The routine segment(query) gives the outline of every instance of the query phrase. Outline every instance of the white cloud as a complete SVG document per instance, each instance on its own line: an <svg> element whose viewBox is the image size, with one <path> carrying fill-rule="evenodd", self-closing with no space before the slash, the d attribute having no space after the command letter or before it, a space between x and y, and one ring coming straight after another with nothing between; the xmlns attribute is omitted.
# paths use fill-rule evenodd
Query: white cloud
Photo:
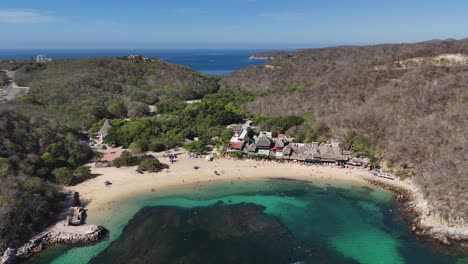
<svg viewBox="0 0 468 264"><path fill-rule="evenodd" d="M44 15L34 10L0 10L0 23L21 24L31 24L42 23L50 21L54 19L54 17L52 16Z"/></svg>

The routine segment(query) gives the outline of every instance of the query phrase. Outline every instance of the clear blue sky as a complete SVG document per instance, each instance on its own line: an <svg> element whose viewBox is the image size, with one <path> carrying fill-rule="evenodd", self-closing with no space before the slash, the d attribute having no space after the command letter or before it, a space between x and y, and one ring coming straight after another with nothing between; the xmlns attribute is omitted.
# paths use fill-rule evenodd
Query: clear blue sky
<svg viewBox="0 0 468 264"><path fill-rule="evenodd" d="M468 1L462 0L329 0L325 1L311 0L218 0L214 1L202 0L133 0L129 1L117 0L1 0L0 5L0 48L289 48L312 47L328 45L412 42L432 39L455 38L468 38Z"/></svg>

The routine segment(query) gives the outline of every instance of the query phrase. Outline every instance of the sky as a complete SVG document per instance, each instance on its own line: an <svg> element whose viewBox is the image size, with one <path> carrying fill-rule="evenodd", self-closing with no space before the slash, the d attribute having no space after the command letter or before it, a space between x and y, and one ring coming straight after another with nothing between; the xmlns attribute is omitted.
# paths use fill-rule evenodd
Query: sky
<svg viewBox="0 0 468 264"><path fill-rule="evenodd" d="M78 49L160 48L173 49L208 48L230 49L271 48L300 48L342 45L361 45L381 43L390 43L413 42L435 39L456 38L468 38L468 0L330 0L324 1L310 0L130 0L0 0L0 49L45 48Z"/></svg>

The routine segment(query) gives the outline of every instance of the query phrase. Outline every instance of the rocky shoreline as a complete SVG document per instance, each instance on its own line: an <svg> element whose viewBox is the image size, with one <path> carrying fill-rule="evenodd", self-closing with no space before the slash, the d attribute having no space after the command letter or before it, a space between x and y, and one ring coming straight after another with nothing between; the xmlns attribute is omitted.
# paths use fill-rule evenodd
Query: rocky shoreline
<svg viewBox="0 0 468 264"><path fill-rule="evenodd" d="M65 202L65 206L57 220L59 220L55 225L51 226L33 237L28 241L18 248L9 247L3 254L0 254L0 264L12 264L20 262L33 256L43 251L48 247L59 244L74 245L84 245L94 243L106 237L109 232L107 229L102 226L96 225L83 225L86 217L86 210L81 205L79 193L76 192L72 193L68 193Z"/></svg>
<svg viewBox="0 0 468 264"><path fill-rule="evenodd" d="M449 246L458 243L465 248L467 246L463 242L468 242L468 226L464 226L450 225L445 221L435 212L424 198L422 194L416 186L411 182L405 182L398 180L392 180L375 177L366 177L365 180L371 184L378 186L396 193L396 201L402 205L403 209L402 213L407 217L409 216L412 220L409 228L415 235L430 238L444 245Z"/></svg>
<svg viewBox="0 0 468 264"><path fill-rule="evenodd" d="M60 244L75 245L83 245L96 242L107 236L108 230L102 226L92 225L87 226L81 226L79 230L61 231L47 231L36 236L18 249L8 248L4 253L0 263L5 264L17 263L45 250L49 246Z"/></svg>

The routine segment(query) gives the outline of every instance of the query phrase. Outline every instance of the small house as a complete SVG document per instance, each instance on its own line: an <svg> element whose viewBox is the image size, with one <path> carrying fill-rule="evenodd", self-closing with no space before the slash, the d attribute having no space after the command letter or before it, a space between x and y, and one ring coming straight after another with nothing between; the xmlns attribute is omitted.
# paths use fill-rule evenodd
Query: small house
<svg viewBox="0 0 468 264"><path fill-rule="evenodd" d="M51 58L47 58L45 55L39 54L41 55L37 55L36 58L36 62L39 63L44 63L52 61L52 59Z"/></svg>
<svg viewBox="0 0 468 264"><path fill-rule="evenodd" d="M230 142L228 146L228 150L233 151L241 151L244 147L245 142Z"/></svg>
<svg viewBox="0 0 468 264"><path fill-rule="evenodd" d="M247 144L245 148L245 152L249 154L254 154L256 152L257 148L257 147L256 143L250 143L252 144Z"/></svg>
<svg viewBox="0 0 468 264"><path fill-rule="evenodd" d="M112 127L108 119L106 119L103 125L100 130L99 130L97 134L100 141L102 142L105 136L107 136L109 129Z"/></svg>
<svg viewBox="0 0 468 264"><path fill-rule="evenodd" d="M285 142L281 138L277 138L276 140L275 138L275 144L273 150L275 150L276 154L275 153L276 158L281 159L283 155L283 151L285 146Z"/></svg>
<svg viewBox="0 0 468 264"><path fill-rule="evenodd" d="M262 133L256 143L257 147L257 153L260 154L264 155L268 155L270 154L270 150L272 146L272 141L267 135L263 134Z"/></svg>

